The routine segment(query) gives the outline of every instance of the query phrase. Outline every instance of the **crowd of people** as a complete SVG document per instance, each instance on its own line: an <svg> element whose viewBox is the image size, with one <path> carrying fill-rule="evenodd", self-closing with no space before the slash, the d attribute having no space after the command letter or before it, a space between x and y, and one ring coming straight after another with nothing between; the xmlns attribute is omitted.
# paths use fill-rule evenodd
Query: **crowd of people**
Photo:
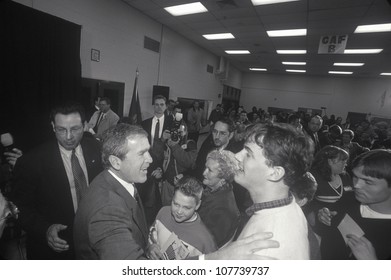
<svg viewBox="0 0 391 280"><path fill-rule="evenodd" d="M18 240L19 258L36 259L382 259L391 259L391 172L391 130L386 123L371 124L367 119L353 125L339 117L280 112L274 115L254 107L248 113L242 106L226 108L219 103L207 119L199 103L195 101L191 108L182 108L180 104L157 94L153 101L154 116L137 125L128 118L120 118L111 110L109 98L96 99L95 108L87 113L77 103L65 103L53 107L50 120L53 130L53 139L30 151L22 151L14 147L5 151L2 166L2 190L7 198L0 194L0 234L6 226ZM15 258L3 249L12 236L7 236L1 241L0 256L4 258ZM207 124L211 127L203 142L198 144L200 132Z"/></svg>

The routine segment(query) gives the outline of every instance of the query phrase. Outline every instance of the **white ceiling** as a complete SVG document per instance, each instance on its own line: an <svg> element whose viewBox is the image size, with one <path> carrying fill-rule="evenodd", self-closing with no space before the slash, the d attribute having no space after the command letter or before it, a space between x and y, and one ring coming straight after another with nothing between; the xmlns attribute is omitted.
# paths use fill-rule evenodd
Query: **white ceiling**
<svg viewBox="0 0 391 280"><path fill-rule="evenodd" d="M229 59L230 63L242 71L248 71L249 67L268 68L268 73L285 74L285 69L305 69L308 73L295 75L328 75L329 70L344 71L353 71L353 77L378 77L381 72L391 72L391 32L352 34L358 25L386 23L391 22L391 0L303 0L294 2L259 6L253 6L250 0L199 0L209 11L204 13L174 17L162 8L182 4L196 2L196 0L122 0L131 6L215 54ZM347 49L376 48L384 49L380 54L353 55L341 54L318 54L319 41L322 35L343 35L348 34ZM297 37L269 38L265 30L296 29L307 28L307 36ZM212 33L232 33L236 39L207 41L202 35ZM307 55L280 55L276 53L276 49L307 49ZM366 65L359 67L339 67L333 66L333 62L362 62ZM230 49L245 49L250 51L251 55L228 55L224 51ZM282 65L281 61L307 61L307 66L290 66Z"/></svg>

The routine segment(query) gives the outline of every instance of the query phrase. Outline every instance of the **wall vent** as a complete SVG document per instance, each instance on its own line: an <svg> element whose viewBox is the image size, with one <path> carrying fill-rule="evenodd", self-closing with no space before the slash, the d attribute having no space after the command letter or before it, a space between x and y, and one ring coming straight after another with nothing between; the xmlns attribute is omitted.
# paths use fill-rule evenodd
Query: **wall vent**
<svg viewBox="0 0 391 280"><path fill-rule="evenodd" d="M146 36L144 36L144 48L155 52L158 53L160 52L160 42Z"/></svg>

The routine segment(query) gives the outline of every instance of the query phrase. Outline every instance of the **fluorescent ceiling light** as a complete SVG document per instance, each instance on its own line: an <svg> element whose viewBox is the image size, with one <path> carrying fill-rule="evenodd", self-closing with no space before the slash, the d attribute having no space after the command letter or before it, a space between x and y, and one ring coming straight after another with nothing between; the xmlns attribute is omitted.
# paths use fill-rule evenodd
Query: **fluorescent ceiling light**
<svg viewBox="0 0 391 280"><path fill-rule="evenodd" d="M379 75L391 76L391 73L388 73L384 72Z"/></svg>
<svg viewBox="0 0 391 280"><path fill-rule="evenodd" d="M382 52L383 49L345 49L344 53L347 54L373 54Z"/></svg>
<svg viewBox="0 0 391 280"><path fill-rule="evenodd" d="M300 1L298 0L251 0L254 6L260 5L264 5L280 3L289 2Z"/></svg>
<svg viewBox="0 0 391 280"><path fill-rule="evenodd" d="M300 36L305 36L307 33L307 29L291 29L287 30L277 30L267 31L268 36L271 37L281 37Z"/></svg>
<svg viewBox="0 0 391 280"><path fill-rule="evenodd" d="M216 34L209 34L201 35L205 38L209 40L213 40L226 39L231 39L236 38L230 33L220 33Z"/></svg>
<svg viewBox="0 0 391 280"><path fill-rule="evenodd" d="M282 62L283 65L306 65L306 62Z"/></svg>
<svg viewBox="0 0 391 280"><path fill-rule="evenodd" d="M267 69L265 68L249 68L249 70L254 71L267 71Z"/></svg>
<svg viewBox="0 0 391 280"><path fill-rule="evenodd" d="M353 74L353 72L349 72L339 71L330 71L327 73L332 74Z"/></svg>
<svg viewBox="0 0 391 280"><path fill-rule="evenodd" d="M363 63L334 63L333 66L362 66L365 64Z"/></svg>
<svg viewBox="0 0 391 280"><path fill-rule="evenodd" d="M306 54L306 50L277 50L277 53L280 54Z"/></svg>
<svg viewBox="0 0 391 280"><path fill-rule="evenodd" d="M199 2L194 2L194 3L172 6L164 8L167 12L174 16L179 16L191 14L207 12L208 10Z"/></svg>
<svg viewBox="0 0 391 280"><path fill-rule="evenodd" d="M226 50L225 52L228 54L249 54L251 53L247 50Z"/></svg>
<svg viewBox="0 0 391 280"><path fill-rule="evenodd" d="M286 72L291 72L304 73L307 71L305 70L300 70L290 69L286 69Z"/></svg>
<svg viewBox="0 0 391 280"><path fill-rule="evenodd" d="M385 24L380 24L366 25L362 25L358 26L354 32L355 33L365 33L384 32L391 32L391 23L387 23Z"/></svg>

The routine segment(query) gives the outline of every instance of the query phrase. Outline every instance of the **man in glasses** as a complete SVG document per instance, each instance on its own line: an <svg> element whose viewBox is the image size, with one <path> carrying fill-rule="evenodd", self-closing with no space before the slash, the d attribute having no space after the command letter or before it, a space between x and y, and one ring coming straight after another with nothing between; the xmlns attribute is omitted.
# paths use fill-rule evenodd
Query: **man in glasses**
<svg viewBox="0 0 391 280"><path fill-rule="evenodd" d="M55 107L51 114L51 122L56 140L44 144L19 158L14 168L15 182L15 196L13 200L21 212L19 219L21 225L27 234L26 251L28 259L74 259L72 231L74 216L80 201L90 181L102 170L99 144L95 139L83 137L85 116L83 108L76 104L66 104Z"/></svg>

